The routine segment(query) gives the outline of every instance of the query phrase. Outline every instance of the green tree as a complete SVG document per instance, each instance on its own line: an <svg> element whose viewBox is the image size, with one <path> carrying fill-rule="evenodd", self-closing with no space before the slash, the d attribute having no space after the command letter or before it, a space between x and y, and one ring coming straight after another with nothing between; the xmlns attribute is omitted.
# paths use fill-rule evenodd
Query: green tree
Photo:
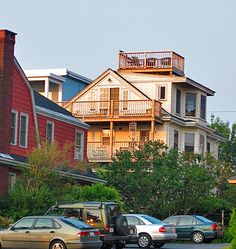
<svg viewBox="0 0 236 249"><path fill-rule="evenodd" d="M234 249L236 249L236 213L235 209L233 209L231 214L230 221L230 226L229 231L233 238L231 242L231 247L229 248Z"/></svg>

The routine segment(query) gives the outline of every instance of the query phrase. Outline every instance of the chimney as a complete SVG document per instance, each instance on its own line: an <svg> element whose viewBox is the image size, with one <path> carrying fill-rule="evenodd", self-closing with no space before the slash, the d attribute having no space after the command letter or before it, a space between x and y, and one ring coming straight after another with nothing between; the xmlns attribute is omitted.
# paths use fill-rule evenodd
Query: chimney
<svg viewBox="0 0 236 249"><path fill-rule="evenodd" d="M0 30L0 153L10 154L10 125L12 105L12 99L13 77L14 55L14 49L15 39L16 33L6 30Z"/></svg>

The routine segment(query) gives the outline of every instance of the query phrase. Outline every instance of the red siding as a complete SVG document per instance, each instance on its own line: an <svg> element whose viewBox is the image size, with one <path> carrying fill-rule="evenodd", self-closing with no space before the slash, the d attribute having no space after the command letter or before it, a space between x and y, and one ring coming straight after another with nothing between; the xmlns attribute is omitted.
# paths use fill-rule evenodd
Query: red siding
<svg viewBox="0 0 236 249"><path fill-rule="evenodd" d="M61 148L63 148L64 143L72 144L72 147L70 152L68 156L68 158L72 163L74 160L74 152L75 134L75 130L79 130L84 132L85 141L84 148L84 160L87 160L87 129L86 129L67 123L47 117L43 115L37 114L38 123L40 136L41 141L45 141L46 139L46 127L47 121L55 122L54 123L54 140L58 142Z"/></svg>
<svg viewBox="0 0 236 249"><path fill-rule="evenodd" d="M10 153L22 156L26 156L28 151L30 151L32 148L37 146L36 139L36 130L35 126L33 108L31 94L30 90L26 84L20 73L17 68L14 64L13 79L12 104L12 109L18 112L18 119L17 140L17 145L11 145L10 148ZM19 140L20 118L20 114L23 113L28 114L28 143L27 148L23 148L19 146Z"/></svg>

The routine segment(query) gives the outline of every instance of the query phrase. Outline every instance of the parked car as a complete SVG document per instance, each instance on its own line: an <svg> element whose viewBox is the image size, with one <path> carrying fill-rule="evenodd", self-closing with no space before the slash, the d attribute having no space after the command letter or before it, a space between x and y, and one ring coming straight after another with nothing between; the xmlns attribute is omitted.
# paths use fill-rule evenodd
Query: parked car
<svg viewBox="0 0 236 249"><path fill-rule="evenodd" d="M100 240L100 234L99 230L92 227L84 223L84 222L73 219L64 217L42 216L31 216L29 217L25 217L20 220L13 225L7 230L0 231L0 248L3 249L7 248L22 249L67 249L77 249L81 248L86 249L99 249L103 243Z"/></svg>
<svg viewBox="0 0 236 249"><path fill-rule="evenodd" d="M176 239L177 238L177 234L175 232L175 228L173 225L167 224L163 222L158 219L148 215L140 214L125 214L126 217L128 222L128 225L135 225L137 230L138 238L136 242L140 248L149 248L153 245L156 248L161 248L164 244L166 242L172 241Z"/></svg>
<svg viewBox="0 0 236 249"><path fill-rule="evenodd" d="M209 244L212 240L222 236L222 231L218 223L217 223L206 218L202 216L194 215L176 215L168 218L164 220L164 222L175 225L176 231L178 237L177 238L181 240L184 239L189 239L196 243L209 242Z"/></svg>
<svg viewBox="0 0 236 249"><path fill-rule="evenodd" d="M127 242L137 241L137 235L135 226L128 226L127 220L125 216L121 215L121 211L119 205L114 202L84 202L74 201L72 202L64 202L58 203L49 209L46 214L49 215L55 215L71 217L81 220L86 223L100 230L100 238L103 242L103 249L111 249L115 243L117 249L124 248Z"/></svg>

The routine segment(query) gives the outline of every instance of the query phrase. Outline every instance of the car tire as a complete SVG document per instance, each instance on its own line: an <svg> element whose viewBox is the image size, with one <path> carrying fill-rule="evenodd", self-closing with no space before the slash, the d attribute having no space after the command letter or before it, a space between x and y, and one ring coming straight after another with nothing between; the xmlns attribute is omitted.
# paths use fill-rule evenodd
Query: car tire
<svg viewBox="0 0 236 249"><path fill-rule="evenodd" d="M163 243L155 242L157 243L153 243L153 247L156 248L160 248L164 246L164 243Z"/></svg>
<svg viewBox="0 0 236 249"><path fill-rule="evenodd" d="M194 232L192 235L192 241L195 243L203 243L204 239L205 240L204 236L202 232Z"/></svg>
<svg viewBox="0 0 236 249"><path fill-rule="evenodd" d="M128 235L128 222L126 217L121 215L116 217L115 218L115 223L114 221L115 227L115 233L119 235Z"/></svg>
<svg viewBox="0 0 236 249"><path fill-rule="evenodd" d="M152 244L152 240L150 236L147 234L141 233L143 234L139 234L138 245L140 248L150 248Z"/></svg>
<svg viewBox="0 0 236 249"><path fill-rule="evenodd" d="M50 245L50 249L67 249L65 244L63 244L65 243L59 240L57 240L53 241Z"/></svg>

